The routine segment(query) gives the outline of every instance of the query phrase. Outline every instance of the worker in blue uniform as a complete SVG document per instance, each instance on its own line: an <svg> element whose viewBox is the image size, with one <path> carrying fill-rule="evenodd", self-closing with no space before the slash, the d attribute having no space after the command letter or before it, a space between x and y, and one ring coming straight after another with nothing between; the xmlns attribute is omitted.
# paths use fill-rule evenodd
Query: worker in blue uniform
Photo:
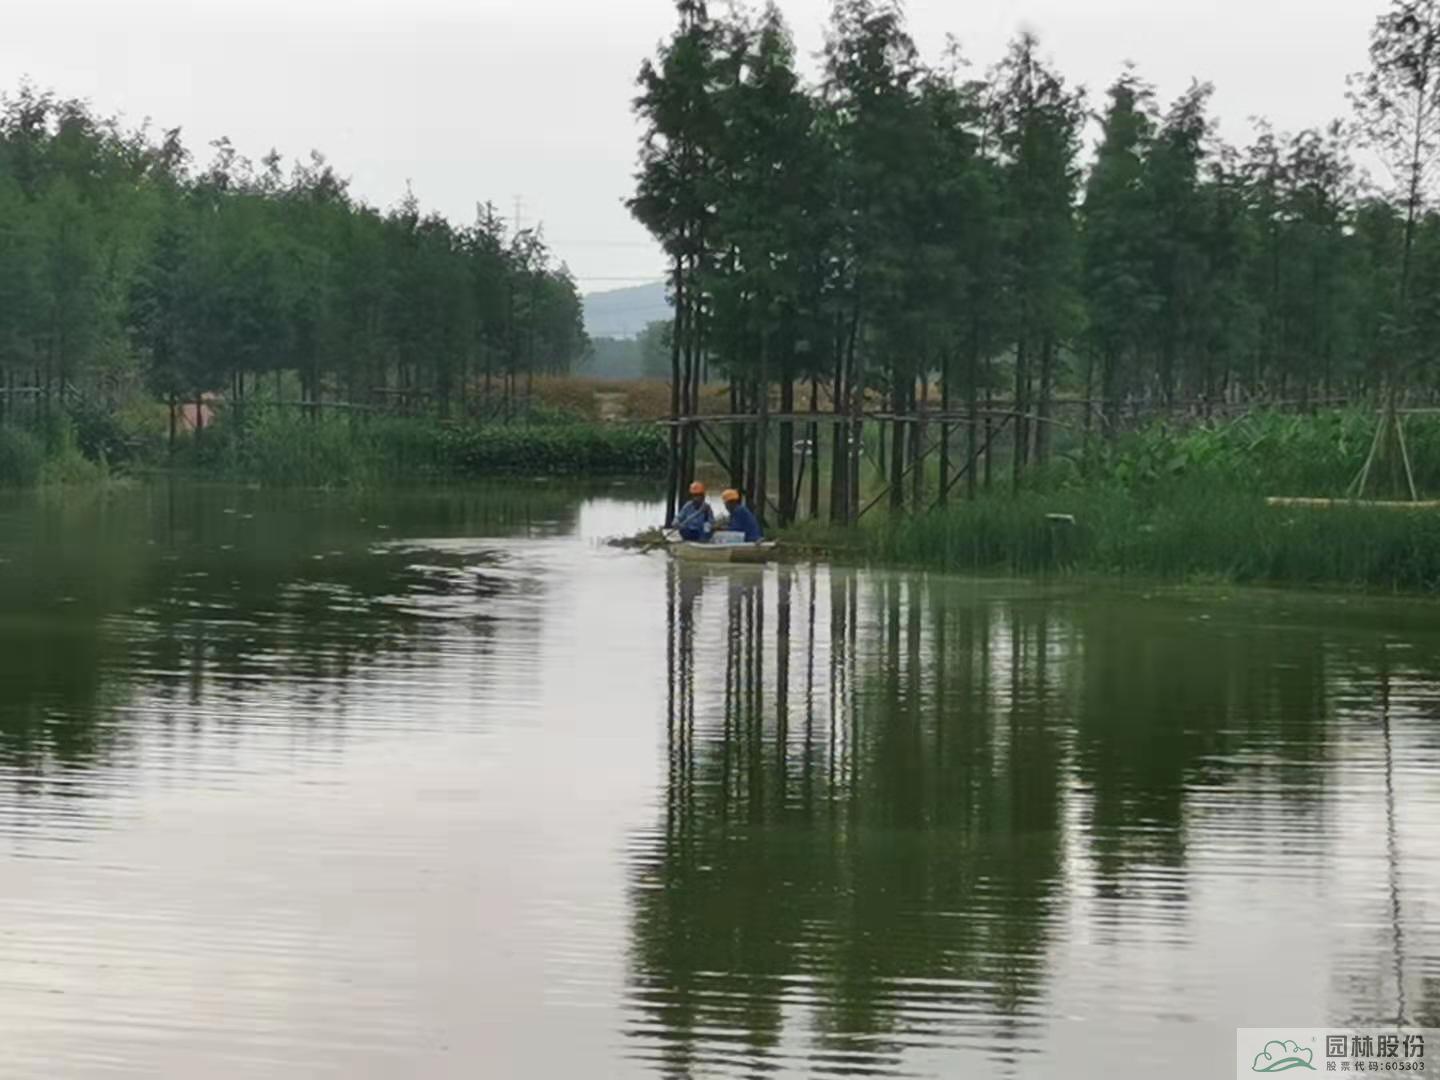
<svg viewBox="0 0 1440 1080"><path fill-rule="evenodd" d="M722 498L729 515L728 530L743 533L744 540L751 543L760 541L763 537L762 529L754 513L745 503L740 492L734 489L728 489L723 492Z"/></svg>
<svg viewBox="0 0 1440 1080"><path fill-rule="evenodd" d="M695 542L709 542L714 529L714 517L713 512L706 498L706 487L702 482L696 481L690 485L689 492L691 497L689 501L682 505L676 515L674 524L683 540Z"/></svg>

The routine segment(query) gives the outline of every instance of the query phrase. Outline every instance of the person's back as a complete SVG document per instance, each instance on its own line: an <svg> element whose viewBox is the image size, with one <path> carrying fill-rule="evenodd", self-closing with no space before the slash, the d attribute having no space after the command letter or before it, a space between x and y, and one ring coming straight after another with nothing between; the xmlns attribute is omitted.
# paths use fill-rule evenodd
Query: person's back
<svg viewBox="0 0 1440 1080"><path fill-rule="evenodd" d="M746 542L757 542L764 538L759 522L752 510L737 497L733 500L729 498L732 492L726 492L726 503L729 514L729 530L742 533Z"/></svg>

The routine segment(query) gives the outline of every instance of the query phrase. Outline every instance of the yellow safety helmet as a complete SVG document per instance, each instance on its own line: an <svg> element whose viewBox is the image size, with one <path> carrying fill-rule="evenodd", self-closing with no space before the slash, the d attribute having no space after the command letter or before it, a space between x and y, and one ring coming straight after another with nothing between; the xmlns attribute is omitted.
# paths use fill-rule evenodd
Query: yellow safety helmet
<svg viewBox="0 0 1440 1080"><path fill-rule="evenodd" d="M695 481L689 486L689 493L692 495L704 495L706 492L706 488L703 482Z"/></svg>
<svg viewBox="0 0 1440 1080"><path fill-rule="evenodd" d="M734 489L726 489L722 495L722 500L727 503L740 501L741 497L740 493Z"/></svg>

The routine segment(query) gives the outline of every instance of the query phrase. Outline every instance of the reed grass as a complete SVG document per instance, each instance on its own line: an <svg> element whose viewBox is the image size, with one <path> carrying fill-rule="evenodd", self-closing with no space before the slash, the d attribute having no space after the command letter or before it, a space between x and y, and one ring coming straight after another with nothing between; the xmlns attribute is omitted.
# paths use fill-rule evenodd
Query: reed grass
<svg viewBox="0 0 1440 1080"><path fill-rule="evenodd" d="M1343 505L1321 510L1270 507L1257 495L1202 487L1180 491L1161 503L1148 503L1116 489L1074 490L1051 494L1032 492L1015 497L990 496L910 519L885 519L856 531L853 550L868 560L968 572L1116 574L1176 580L1215 578L1236 582L1350 586L1426 592L1440 588L1440 516ZM1073 515L1074 524L1052 516Z"/></svg>
<svg viewBox="0 0 1440 1080"><path fill-rule="evenodd" d="M92 459L83 452L74 423L65 414L57 414L47 421L27 427L13 424L0 424L0 488L21 488L99 483L110 477L109 469L103 454Z"/></svg>
<svg viewBox="0 0 1440 1080"><path fill-rule="evenodd" d="M925 513L892 516L879 509L850 533L812 525L786 534L788 539L849 552L863 560L965 572L1116 574L1170 580L1218 579L1236 582L1317 585L1428 592L1440 589L1440 513L1393 510L1346 502L1324 509L1268 506L1266 495L1342 496L1365 461L1375 430L1375 414L1357 411L1309 416L1258 414L1239 422L1181 430L1159 425L1111 443L1094 444L1031 474L1027 488L1016 494L998 490ZM1440 492L1440 419L1415 416L1407 425L1407 440L1420 492Z"/></svg>
<svg viewBox="0 0 1440 1080"><path fill-rule="evenodd" d="M13 425L0 425L0 488L15 488L32 486L37 482L44 457L43 448L39 441L27 431Z"/></svg>

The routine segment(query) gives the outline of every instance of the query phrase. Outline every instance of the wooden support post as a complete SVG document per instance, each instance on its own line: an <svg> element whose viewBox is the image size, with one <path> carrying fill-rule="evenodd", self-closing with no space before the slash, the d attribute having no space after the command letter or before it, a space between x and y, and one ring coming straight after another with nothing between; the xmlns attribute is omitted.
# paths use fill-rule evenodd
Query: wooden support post
<svg viewBox="0 0 1440 1080"><path fill-rule="evenodd" d="M1404 419L1397 414L1394 418L1395 428L1410 497L1411 501L1418 501L1418 495L1413 475L1411 462L1404 436Z"/></svg>

